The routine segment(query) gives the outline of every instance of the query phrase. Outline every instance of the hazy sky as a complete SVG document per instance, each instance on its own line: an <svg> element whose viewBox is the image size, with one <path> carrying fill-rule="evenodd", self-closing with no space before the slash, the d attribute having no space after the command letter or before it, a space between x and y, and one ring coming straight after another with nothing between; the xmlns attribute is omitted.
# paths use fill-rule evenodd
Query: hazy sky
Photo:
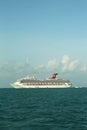
<svg viewBox="0 0 87 130"><path fill-rule="evenodd" d="M9 81L13 80L19 77L32 74L40 75L40 73L42 73L41 77L49 76L52 72L56 71L60 73L60 77L69 78L73 81L80 82L84 86L83 84L86 83L87 69L87 57L86 59L87 51L87 0L1 0L0 3L0 76L2 83L1 81L0 87L3 87L2 86L6 87L6 84L9 84Z"/></svg>

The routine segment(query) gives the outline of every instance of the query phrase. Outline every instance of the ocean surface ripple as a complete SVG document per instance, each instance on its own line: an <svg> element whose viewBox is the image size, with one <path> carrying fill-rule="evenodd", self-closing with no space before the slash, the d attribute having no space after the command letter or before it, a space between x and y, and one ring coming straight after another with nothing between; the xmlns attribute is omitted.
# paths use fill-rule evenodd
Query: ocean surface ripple
<svg viewBox="0 0 87 130"><path fill-rule="evenodd" d="M74 89L76 88L58 89L15 89L8 88L4 89L0 89L0 130L87 130L87 88L82 88Z"/></svg>

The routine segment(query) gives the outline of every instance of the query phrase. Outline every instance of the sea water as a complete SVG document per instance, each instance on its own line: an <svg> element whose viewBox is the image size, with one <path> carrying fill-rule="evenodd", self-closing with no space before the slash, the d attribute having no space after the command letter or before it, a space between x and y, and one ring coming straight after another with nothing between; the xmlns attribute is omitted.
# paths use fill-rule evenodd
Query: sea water
<svg viewBox="0 0 87 130"><path fill-rule="evenodd" d="M21 89L8 88L4 89L0 89L0 130L87 130L87 88L81 88L75 89L75 88L55 89Z"/></svg>

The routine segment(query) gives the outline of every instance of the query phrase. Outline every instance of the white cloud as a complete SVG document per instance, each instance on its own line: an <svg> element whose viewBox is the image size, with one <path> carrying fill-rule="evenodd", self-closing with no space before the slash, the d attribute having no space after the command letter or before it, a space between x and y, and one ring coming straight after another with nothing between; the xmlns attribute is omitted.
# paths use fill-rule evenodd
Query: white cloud
<svg viewBox="0 0 87 130"><path fill-rule="evenodd" d="M56 59L55 59L48 61L48 62L46 66L47 69L54 69L58 67L58 63Z"/></svg>
<svg viewBox="0 0 87 130"><path fill-rule="evenodd" d="M61 61L62 64L67 64L68 63L70 59L68 55L64 55Z"/></svg>
<svg viewBox="0 0 87 130"><path fill-rule="evenodd" d="M74 60L70 62L69 65L68 69L71 71L73 71L77 68L79 64L78 60Z"/></svg>
<svg viewBox="0 0 87 130"><path fill-rule="evenodd" d="M33 69L36 69L34 70L44 69L46 67L43 65L39 65Z"/></svg>
<svg viewBox="0 0 87 130"><path fill-rule="evenodd" d="M71 58L67 55L64 55L62 61L61 59L62 66L61 70L62 68L62 72L69 71L75 71L73 70L77 69L78 65L79 65L79 61L78 60L74 60L70 59Z"/></svg>
<svg viewBox="0 0 87 130"><path fill-rule="evenodd" d="M42 70L41 69L47 70L45 69L50 70L57 69L57 68L61 70L63 72L68 72L66 71L70 72L68 71L73 71L77 69L79 65L79 61L78 60L74 60L70 59L71 58L67 55L64 55L61 61L60 60L60 65L59 62L58 63L57 59L53 59L48 61L47 65L37 65L39 66L34 69L38 70Z"/></svg>
<svg viewBox="0 0 87 130"><path fill-rule="evenodd" d="M58 61L56 60L58 59L52 59L47 62L47 64L43 64L36 66L31 66L31 62L30 64L28 59L24 62L12 64L8 63L6 63L0 66L0 73L1 71L0 75L4 74L3 75L7 74L10 75L14 75L18 74L17 75L34 73L41 72L47 72L48 74L48 71L52 71L51 72L56 70L57 72L57 70L61 72L68 72L77 70L80 71L86 72L87 70L87 65L80 65L80 62L76 59L71 59L68 55L64 55L60 62Z"/></svg>
<svg viewBox="0 0 87 130"><path fill-rule="evenodd" d="M64 72L68 70L68 69L67 65L63 65L65 66L62 66L62 72Z"/></svg>
<svg viewBox="0 0 87 130"><path fill-rule="evenodd" d="M37 70L42 70L40 69L47 70L52 70L58 67L58 63L56 59L51 59L53 60L49 60L46 65L42 64L43 65L39 65L33 69Z"/></svg>
<svg viewBox="0 0 87 130"><path fill-rule="evenodd" d="M7 78L12 79L14 79L18 77L27 76L25 75L33 76L33 75L38 77L39 74L39 78L43 78L48 75L49 77L49 73L54 73L54 71L56 71L60 73L62 76L61 72L66 72L62 75L64 76L64 74L67 76L69 76L69 78L74 79L75 79L79 76L80 78L78 79L81 79L85 77L85 78L87 77L87 73L84 72L87 72L87 64L85 64L85 65L78 61L78 59L71 59L68 55L64 55L62 59L59 61L56 59L52 59L47 62L47 64L43 64L36 66L32 66L32 62L31 64L28 59L25 62L13 63L12 64L8 62L2 63L0 65L0 78L3 79ZM77 72L78 70L78 74Z"/></svg>
<svg viewBox="0 0 87 130"><path fill-rule="evenodd" d="M87 65L85 65L81 67L80 71L87 72Z"/></svg>

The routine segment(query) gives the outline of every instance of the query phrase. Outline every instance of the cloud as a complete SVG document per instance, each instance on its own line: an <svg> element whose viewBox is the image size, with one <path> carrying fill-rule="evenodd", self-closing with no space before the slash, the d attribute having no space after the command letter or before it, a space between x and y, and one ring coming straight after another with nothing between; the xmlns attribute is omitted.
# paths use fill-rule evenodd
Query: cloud
<svg viewBox="0 0 87 130"><path fill-rule="evenodd" d="M49 71L52 72L56 71L61 72L72 72L77 70L80 71L86 72L87 70L87 65L81 65L81 63L76 59L71 59L68 55L64 55L60 61L59 61L56 59L52 59L47 62L47 64L43 64L36 66L32 66L32 62L31 64L27 58L24 62L14 63L16 64L5 63L1 65L0 63L0 75L4 75L2 76L6 75L8 76L21 75L31 74L33 75L35 73L39 73L43 72L48 73Z"/></svg>
<svg viewBox="0 0 87 130"><path fill-rule="evenodd" d="M36 66L38 67L34 67L35 70L38 70L46 68L45 67L43 64L41 65Z"/></svg>
<svg viewBox="0 0 87 130"><path fill-rule="evenodd" d="M79 68L79 64L80 64L78 60L76 59L71 59L68 55L64 55L62 59L61 60L61 61L56 60L58 59L52 59L48 61L46 65L42 64L43 65L39 65L36 67L35 68L38 72L39 70L50 71L54 71L67 72L74 71Z"/></svg>
<svg viewBox="0 0 87 130"><path fill-rule="evenodd" d="M67 64L68 63L70 59L68 55L64 55L61 61L62 64Z"/></svg>
<svg viewBox="0 0 87 130"><path fill-rule="evenodd" d="M73 81L77 81L75 79L79 77L79 80L83 79L84 82L84 80L87 81L83 78L86 78L87 77L87 73L84 72L87 72L87 65L85 65L78 61L78 59L73 59L67 55L64 55L60 61L56 60L58 59L53 59L49 60L46 64L42 64L37 66L32 66L32 62L31 64L28 59L23 62L15 63L11 63L7 62L3 63L0 64L0 78L2 81L6 79L5 83L6 82L11 81L9 82L15 81L15 79L26 76L26 75L33 76L40 78L42 78L42 80L45 76L48 77L53 73L56 72L58 72L61 78L62 75L63 78L72 79Z"/></svg>
<svg viewBox="0 0 87 130"><path fill-rule="evenodd" d="M59 65L58 61L55 59L51 59L53 60L49 60L46 65L42 64L37 66L37 67L34 68L37 70L42 70L40 69L48 70L52 70L58 67Z"/></svg>
<svg viewBox="0 0 87 130"><path fill-rule="evenodd" d="M58 63L56 59L53 59L49 61L48 62L46 66L47 69L54 69L58 67Z"/></svg>
<svg viewBox="0 0 87 130"><path fill-rule="evenodd" d="M73 71L77 69L79 65L79 61L78 60L74 60L70 59L70 58L68 55L64 55L61 61L62 66L61 70L62 68L62 72L71 71Z"/></svg>
<svg viewBox="0 0 87 130"><path fill-rule="evenodd" d="M87 72L87 65L85 65L81 67L80 71Z"/></svg>
<svg viewBox="0 0 87 130"><path fill-rule="evenodd" d="M30 74L32 70L33 72L33 67L25 61L25 62L11 63L2 63L0 66L0 77L9 77L13 76L13 77L17 75L21 75L26 74L30 72Z"/></svg>
<svg viewBox="0 0 87 130"><path fill-rule="evenodd" d="M77 69L78 65L79 65L79 61L78 60L74 60L70 62L69 65L68 70L73 71L76 69Z"/></svg>

